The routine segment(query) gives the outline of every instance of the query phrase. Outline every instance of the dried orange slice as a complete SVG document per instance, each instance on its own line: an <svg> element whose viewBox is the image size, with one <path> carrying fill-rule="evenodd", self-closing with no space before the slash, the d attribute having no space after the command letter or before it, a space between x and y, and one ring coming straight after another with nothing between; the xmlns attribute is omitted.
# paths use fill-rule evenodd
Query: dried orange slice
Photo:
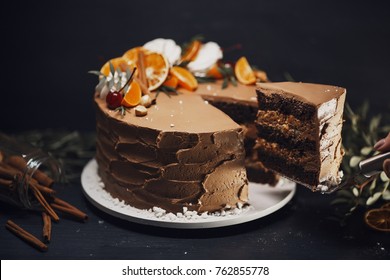
<svg viewBox="0 0 390 280"><path fill-rule="evenodd" d="M222 73L220 73L219 69L218 71L218 66L216 62L209 70L206 75L210 77L212 77L216 79L222 79L223 77Z"/></svg>
<svg viewBox="0 0 390 280"><path fill-rule="evenodd" d="M177 78L179 86L191 91L195 90L198 86L198 83L196 79L191 72L184 68L179 66L173 66L170 71L171 75Z"/></svg>
<svg viewBox="0 0 390 280"><path fill-rule="evenodd" d="M169 72L169 63L165 56L161 54L153 52L146 52L145 55L145 69L146 77L148 84L148 89L151 91L156 89L163 84L167 77Z"/></svg>
<svg viewBox="0 0 390 280"><path fill-rule="evenodd" d="M128 64L132 66L137 64L138 59L138 54L141 50L145 53L148 51L142 47L135 47L125 52L122 57Z"/></svg>
<svg viewBox="0 0 390 280"><path fill-rule="evenodd" d="M365 221L367 225L374 229L379 231L390 232L390 209L384 208L386 209L380 208L382 209L372 209L366 212L365 217Z"/></svg>
<svg viewBox="0 0 390 280"><path fill-rule="evenodd" d="M140 86L137 82L133 80L130 85L128 90L125 94L122 100L121 105L125 106L126 107L132 107L136 106L140 103L142 95L141 87Z"/></svg>
<svg viewBox="0 0 390 280"><path fill-rule="evenodd" d="M192 41L181 58L181 61L191 61L195 59L202 44L199 40L196 40Z"/></svg>
<svg viewBox="0 0 390 280"><path fill-rule="evenodd" d="M381 206L382 209L390 209L390 202L387 203Z"/></svg>
<svg viewBox="0 0 390 280"><path fill-rule="evenodd" d="M236 63L235 65L235 69L234 69L237 80L241 83L247 85L254 84L256 81L256 77L254 72L250 66L246 58L245 57L241 57Z"/></svg>
<svg viewBox="0 0 390 280"><path fill-rule="evenodd" d="M156 89L163 84L167 77L169 72L169 63L166 57L160 53L152 52L142 47L136 47L131 49L124 53L122 57L132 69L134 66L139 65L138 61L139 57L139 53L142 51L144 55L144 63L146 79L148 84L148 89L151 91ZM139 71L137 71L138 75L139 77Z"/></svg>
<svg viewBox="0 0 390 280"><path fill-rule="evenodd" d="M117 58L110 59L109 61L104 64L100 70L100 71L103 75L107 77L110 73L110 63L112 64L115 70L119 68L122 71L126 71L126 70L128 67L126 60L121 57L117 57Z"/></svg>
<svg viewBox="0 0 390 280"><path fill-rule="evenodd" d="M175 76L171 75L168 75L168 76L164 83L163 84L164 86L168 86L173 88L177 88L178 84L178 80Z"/></svg>

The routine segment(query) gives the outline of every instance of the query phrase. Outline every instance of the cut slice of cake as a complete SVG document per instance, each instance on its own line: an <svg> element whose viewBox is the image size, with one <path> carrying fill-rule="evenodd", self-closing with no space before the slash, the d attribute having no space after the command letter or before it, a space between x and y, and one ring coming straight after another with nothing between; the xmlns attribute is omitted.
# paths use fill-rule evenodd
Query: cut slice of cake
<svg viewBox="0 0 390 280"><path fill-rule="evenodd" d="M337 185L341 179L339 169L343 155L341 140L342 118L346 92L344 88L335 86L304 83L283 82L279 83L261 83L257 85L257 94L259 105L256 123L258 131L258 137L256 147L260 161L268 168L315 191L326 191L330 186Z"/></svg>

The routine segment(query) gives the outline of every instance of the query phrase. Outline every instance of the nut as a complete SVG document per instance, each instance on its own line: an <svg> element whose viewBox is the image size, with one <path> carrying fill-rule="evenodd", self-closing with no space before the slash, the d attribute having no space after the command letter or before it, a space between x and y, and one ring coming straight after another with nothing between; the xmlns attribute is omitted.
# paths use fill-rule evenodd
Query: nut
<svg viewBox="0 0 390 280"><path fill-rule="evenodd" d="M151 106L152 102L152 100L150 96L148 95L144 95L141 97L140 104L141 105L147 108Z"/></svg>
<svg viewBox="0 0 390 280"><path fill-rule="evenodd" d="M138 116L143 116L147 115L147 108L146 110L145 106L141 105L139 105L135 107L135 115Z"/></svg>

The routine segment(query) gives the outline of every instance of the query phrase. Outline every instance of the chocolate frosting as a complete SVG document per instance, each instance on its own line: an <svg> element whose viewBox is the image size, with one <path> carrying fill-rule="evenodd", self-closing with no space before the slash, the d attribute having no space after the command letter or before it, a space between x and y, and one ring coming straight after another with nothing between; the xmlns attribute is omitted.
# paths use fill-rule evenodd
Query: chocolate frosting
<svg viewBox="0 0 390 280"><path fill-rule="evenodd" d="M276 83L258 83L257 86L258 90L265 94L274 94L272 93L282 94L298 99L304 102L312 104L318 106L325 102L335 98L338 98L342 95L347 91L343 88L337 86L317 84L296 82L278 82Z"/></svg>
<svg viewBox="0 0 390 280"><path fill-rule="evenodd" d="M171 212L181 212L183 207L201 212L218 210L229 205L233 207L238 204L246 203L248 197L246 172L244 167L245 155L242 128L222 112L206 102L199 96L192 93L168 96L164 94L159 95L156 105L149 107L147 117L136 117L133 108L122 117L117 111L109 110L103 100L95 95L95 101L97 116L97 152L96 156L99 166L99 173L105 185L106 190L116 197L137 208L148 209L156 206Z"/></svg>

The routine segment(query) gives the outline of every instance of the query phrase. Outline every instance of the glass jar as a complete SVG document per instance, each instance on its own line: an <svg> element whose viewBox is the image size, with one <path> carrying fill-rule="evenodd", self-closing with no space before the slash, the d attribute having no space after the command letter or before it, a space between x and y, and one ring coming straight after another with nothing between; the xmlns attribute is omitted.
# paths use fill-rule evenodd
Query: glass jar
<svg viewBox="0 0 390 280"><path fill-rule="evenodd" d="M38 148L26 143L17 141L13 138L0 132L0 201L12 205L22 208L33 209L41 209L40 205L31 192L30 187L33 181L38 182L44 187L50 188L54 182L59 182L63 180L63 172L60 164L52 156ZM10 181L13 184L9 185Z"/></svg>

